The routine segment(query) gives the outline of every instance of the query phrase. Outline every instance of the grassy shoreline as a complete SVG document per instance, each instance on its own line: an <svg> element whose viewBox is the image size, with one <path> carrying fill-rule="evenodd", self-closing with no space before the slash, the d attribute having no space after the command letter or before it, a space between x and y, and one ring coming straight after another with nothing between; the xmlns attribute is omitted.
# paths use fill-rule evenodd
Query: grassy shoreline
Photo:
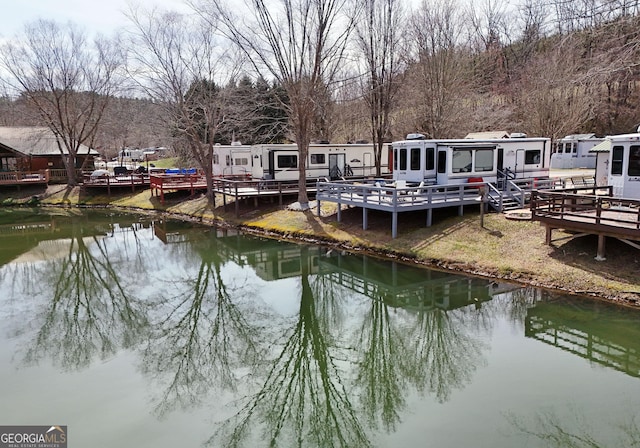
<svg viewBox="0 0 640 448"><path fill-rule="evenodd" d="M480 225L479 210L471 208L465 209L465 216L457 216L456 209L435 210L432 227L425 227L425 213L400 213L397 239L391 239L391 214L381 212L369 212L369 230L362 230L362 209L342 209L342 222L336 222L336 204L323 203L320 217L315 209L303 212L284 209L273 203L265 203L255 208L252 201L240 204L240 215L236 218L233 205L226 212L221 205L212 210L202 195L191 199L183 192L168 194L164 205L147 190L132 192L128 189L108 197L106 193L92 194L78 187L70 189L62 185L54 185L47 188L0 191L0 202L3 206L18 205L109 207L143 212L164 213L180 219L193 220L209 225L226 225L251 233L273 238L335 246L350 251L365 251L372 254L430 267L585 296L634 307L640 306L640 251L611 238L607 239L607 261L595 261L597 237L584 237L546 245L544 228L535 222L508 220L503 214L491 213L484 215L484 226ZM555 237L563 237L562 232L558 231Z"/></svg>

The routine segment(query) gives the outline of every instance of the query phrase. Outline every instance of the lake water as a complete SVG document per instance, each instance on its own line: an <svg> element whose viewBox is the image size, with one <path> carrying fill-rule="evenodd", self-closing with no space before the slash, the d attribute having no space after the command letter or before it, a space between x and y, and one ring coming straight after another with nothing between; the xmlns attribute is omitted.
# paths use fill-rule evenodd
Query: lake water
<svg viewBox="0 0 640 448"><path fill-rule="evenodd" d="M247 237L228 231L137 215L61 210L50 213L13 209L0 211L0 425L68 425L69 447L373 447L520 447L579 446L627 447L640 441L640 313L592 301L439 272L329 249Z"/></svg>

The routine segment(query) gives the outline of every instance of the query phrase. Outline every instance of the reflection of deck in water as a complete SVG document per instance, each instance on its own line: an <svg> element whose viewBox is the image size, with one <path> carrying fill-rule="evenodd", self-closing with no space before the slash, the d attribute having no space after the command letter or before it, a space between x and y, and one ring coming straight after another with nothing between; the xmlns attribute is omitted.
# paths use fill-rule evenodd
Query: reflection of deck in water
<svg viewBox="0 0 640 448"><path fill-rule="evenodd" d="M525 325L525 336L530 337L570 352L590 361L618 370L635 377L640 377L640 320L638 316L621 313L615 320L609 319L602 319L601 315L593 311L595 305L572 302L565 303L540 303L528 310Z"/></svg>
<svg viewBox="0 0 640 448"><path fill-rule="evenodd" d="M223 259L234 262L240 266L251 266L259 277L266 281L270 281L299 276L304 272L311 274L318 274L318 259L326 249L316 246L304 247L307 255L303 258L303 247L296 244L281 242L276 240L251 238L231 230L222 230L217 232L218 242L223 243L218 246L218 253Z"/></svg>
<svg viewBox="0 0 640 448"><path fill-rule="evenodd" d="M491 300L489 292L489 282L479 279L451 274L413 266L391 261L387 261L359 255L343 255L339 253L321 258L320 263L321 272L328 272L334 282L376 300L380 300L391 306L419 310L440 309L451 310L473 304L478 306L483 302Z"/></svg>
<svg viewBox="0 0 640 448"><path fill-rule="evenodd" d="M443 309L455 309L472 304L478 305L492 298L489 292L489 282L479 279L469 278L386 260L378 259L361 255L348 254L321 247L303 247L298 245L271 240L250 239L231 232L218 233L218 254L223 258L242 266L251 266L259 277L267 281L300 276L304 272L328 277L334 285L341 286L375 300L380 300L390 306L416 310Z"/></svg>
<svg viewBox="0 0 640 448"><path fill-rule="evenodd" d="M48 222L28 223L20 223L5 225L0 225L0 237L10 236L8 237L18 236L40 234L46 234L54 232L55 226L53 221L46 221Z"/></svg>

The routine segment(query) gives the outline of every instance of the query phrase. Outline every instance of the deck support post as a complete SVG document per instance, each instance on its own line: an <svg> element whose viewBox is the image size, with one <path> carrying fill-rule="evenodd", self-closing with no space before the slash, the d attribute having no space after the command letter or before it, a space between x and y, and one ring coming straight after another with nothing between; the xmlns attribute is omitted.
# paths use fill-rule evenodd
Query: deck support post
<svg viewBox="0 0 640 448"><path fill-rule="evenodd" d="M595 258L596 261L604 261L606 260L605 251L605 242L606 238L604 234L599 234L598 237L598 244L597 255Z"/></svg>
<svg viewBox="0 0 640 448"><path fill-rule="evenodd" d="M392 238L394 238L395 239L397 235L398 219L398 212L394 210L392 213Z"/></svg>
<svg viewBox="0 0 640 448"><path fill-rule="evenodd" d="M320 219L321 215L321 201L317 199L316 198L317 208L317 215Z"/></svg>
<svg viewBox="0 0 640 448"><path fill-rule="evenodd" d="M236 193L235 200L235 217L238 218L239 216L239 198Z"/></svg>
<svg viewBox="0 0 640 448"><path fill-rule="evenodd" d="M552 227L548 225L546 225L545 242L546 245L551 245L552 237Z"/></svg>
<svg viewBox="0 0 640 448"><path fill-rule="evenodd" d="M458 216L463 216L463 205L460 205L458 208Z"/></svg>
<svg viewBox="0 0 640 448"><path fill-rule="evenodd" d="M337 205L337 221L340 222L341 222L342 217L341 214L341 204L338 200Z"/></svg>
<svg viewBox="0 0 640 448"><path fill-rule="evenodd" d="M426 227L431 227L432 223L433 208L428 208L427 211Z"/></svg>
<svg viewBox="0 0 640 448"><path fill-rule="evenodd" d="M368 209L365 207L363 207L362 224L362 226L363 230L367 230L368 226Z"/></svg>

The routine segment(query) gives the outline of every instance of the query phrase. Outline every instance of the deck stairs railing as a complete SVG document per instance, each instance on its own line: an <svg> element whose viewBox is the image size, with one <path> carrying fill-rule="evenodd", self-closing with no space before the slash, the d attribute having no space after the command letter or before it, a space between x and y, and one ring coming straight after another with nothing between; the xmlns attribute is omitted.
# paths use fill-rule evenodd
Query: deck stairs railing
<svg viewBox="0 0 640 448"><path fill-rule="evenodd" d="M502 212L521 208L525 208L530 201L532 191L537 190L551 190L565 187L567 182L557 178L517 178L502 177L495 183L488 183L487 203L498 212Z"/></svg>

